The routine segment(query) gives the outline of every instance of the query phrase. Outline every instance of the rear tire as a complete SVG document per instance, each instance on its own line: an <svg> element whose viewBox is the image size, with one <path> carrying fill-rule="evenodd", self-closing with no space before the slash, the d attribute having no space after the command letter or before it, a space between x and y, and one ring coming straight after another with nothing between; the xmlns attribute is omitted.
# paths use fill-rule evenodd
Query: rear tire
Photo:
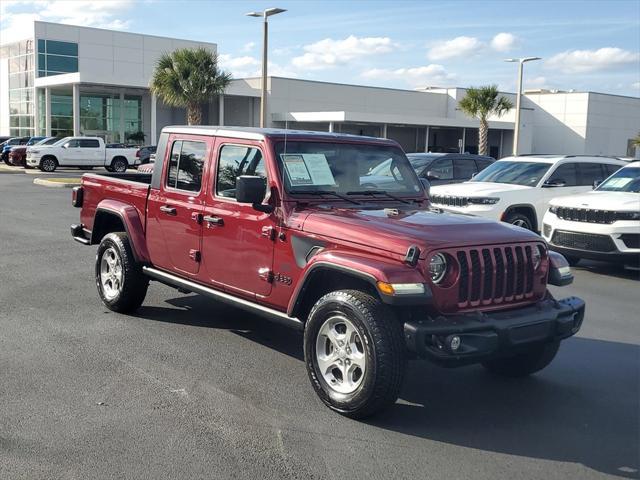
<svg viewBox="0 0 640 480"><path fill-rule="evenodd" d="M559 349L560 341L552 341L531 347L528 351L507 357L502 357L482 362L483 367L492 373L501 376L513 378L524 377L532 374L543 369L551 363L555 357Z"/></svg>
<svg viewBox="0 0 640 480"><path fill-rule="evenodd" d="M111 171L118 173L125 173L128 167L128 163L125 158L118 157L114 159L113 160L111 164Z"/></svg>
<svg viewBox="0 0 640 480"><path fill-rule="evenodd" d="M505 216L504 222L517 226L524 228L531 231L535 231L531 220L528 216L521 213L515 212L510 212Z"/></svg>
<svg viewBox="0 0 640 480"><path fill-rule="evenodd" d="M48 156L43 158L42 158L39 165L39 169L44 172L53 172L57 169L58 165L58 163L55 157Z"/></svg>
<svg viewBox="0 0 640 480"><path fill-rule="evenodd" d="M97 252L95 270L96 283L99 295L102 301L110 310L121 313L126 313L136 310L144 301L150 279L142 273L141 265L135 261L127 234L123 232L109 233L102 239Z"/></svg>
<svg viewBox="0 0 640 480"><path fill-rule="evenodd" d="M350 418L361 418L371 415L395 402L402 386L406 364L406 353L401 326L394 313L377 298L358 290L341 290L326 294L316 302L309 315L304 334L304 346L305 362L310 380L316 393L329 408Z"/></svg>

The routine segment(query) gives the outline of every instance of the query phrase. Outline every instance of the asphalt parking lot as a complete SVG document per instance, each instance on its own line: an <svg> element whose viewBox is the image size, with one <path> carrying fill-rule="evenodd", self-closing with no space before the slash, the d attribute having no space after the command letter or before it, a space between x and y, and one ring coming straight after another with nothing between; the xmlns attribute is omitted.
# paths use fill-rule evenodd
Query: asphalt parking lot
<svg viewBox="0 0 640 480"><path fill-rule="evenodd" d="M0 175L0 479L195 478L334 478L543 479L639 478L640 333L638 309L639 274L591 261L575 269L575 285L554 291L558 296L578 295L587 301L587 314L581 334L565 342L554 364L533 378L513 382L493 377L477 366L448 371L422 362L411 362L400 401L389 411L363 423L333 414L318 401L306 377L299 334L232 308L152 282L146 302L135 317L110 313L98 300L93 275L95 249L72 242L68 225L78 220L78 211L70 206L70 190L33 186L34 175Z"/></svg>

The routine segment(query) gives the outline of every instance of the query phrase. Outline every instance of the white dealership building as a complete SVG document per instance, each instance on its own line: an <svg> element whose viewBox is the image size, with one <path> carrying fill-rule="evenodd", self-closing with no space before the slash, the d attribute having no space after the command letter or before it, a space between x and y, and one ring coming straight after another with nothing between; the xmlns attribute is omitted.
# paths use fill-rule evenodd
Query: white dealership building
<svg viewBox="0 0 640 480"><path fill-rule="evenodd" d="M149 92L148 85L159 54L185 47L203 47L217 52L217 44L36 21L21 41L0 44L0 135L97 135L109 142L142 142L154 145L162 126L185 123L185 111L164 105ZM476 151L479 122L463 114L457 105L466 92L461 88L428 88L409 90L350 85L270 76L267 81L268 99L267 123L274 127L331 131L396 139L406 151ZM521 119L520 153L634 155L631 141L640 127L640 99L592 92L566 92L541 90L524 93ZM224 95L211 101L204 109L203 121L209 124L255 126L259 124L260 78L234 79ZM515 115L513 110L504 117L490 119L490 153L497 158L511 153ZM516 95L504 93L514 101Z"/></svg>

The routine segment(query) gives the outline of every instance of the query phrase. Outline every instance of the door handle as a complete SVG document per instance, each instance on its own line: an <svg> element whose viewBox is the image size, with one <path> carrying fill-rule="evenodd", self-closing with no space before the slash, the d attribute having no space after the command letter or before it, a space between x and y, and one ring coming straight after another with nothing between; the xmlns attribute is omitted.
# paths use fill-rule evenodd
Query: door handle
<svg viewBox="0 0 640 480"><path fill-rule="evenodd" d="M213 216L204 216L203 219L206 223L207 221L207 226L210 227L213 225L222 226L224 225L224 222L222 218Z"/></svg>
<svg viewBox="0 0 640 480"><path fill-rule="evenodd" d="M166 205L160 207L160 211L169 215L175 216L177 213L177 211L175 207L166 206Z"/></svg>

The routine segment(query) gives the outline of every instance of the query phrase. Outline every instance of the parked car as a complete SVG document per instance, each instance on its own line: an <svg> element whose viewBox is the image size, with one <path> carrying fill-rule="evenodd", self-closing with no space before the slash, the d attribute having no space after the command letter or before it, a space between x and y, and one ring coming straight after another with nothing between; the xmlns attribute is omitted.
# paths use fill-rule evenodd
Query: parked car
<svg viewBox="0 0 640 480"><path fill-rule="evenodd" d="M636 267L640 266L640 162L636 161L619 170L592 191L584 194L553 198L543 220L542 234L552 249L561 252L571 264L577 264L582 258L616 262Z"/></svg>
<svg viewBox="0 0 640 480"><path fill-rule="evenodd" d="M268 129L201 127L166 127L160 135L154 175L126 174L117 177L101 174L85 174L71 196L73 205L81 208L79 224L70 226L73 239L85 245L99 244L94 271L99 296L108 309L123 313L134 311L144 302L150 278L184 291L200 293L303 330L305 364L314 390L328 407L350 417L365 417L395 402L402 385L407 356L415 355L449 367L479 363L494 373L510 377L530 375L550 364L562 340L578 332L584 315L584 302L574 297L556 301L547 290L547 282L560 286L572 282L570 268L560 253L548 252L544 241L534 233L482 218L442 213L430 208L426 192L399 145L391 140L335 134ZM361 183L362 175L391 157L397 163L396 183L374 191Z"/></svg>
<svg viewBox="0 0 640 480"><path fill-rule="evenodd" d="M46 172L54 172L58 166L87 168L100 167L105 167L108 171L125 172L128 167L136 165L139 161L136 155L137 148L106 148L103 138L97 137L66 137L62 140L52 145L29 149L27 153L27 165L31 167L37 167Z"/></svg>
<svg viewBox="0 0 640 480"><path fill-rule="evenodd" d="M21 145L25 145L31 137L12 137L5 142L0 155L0 159L9 165L9 153L12 147Z"/></svg>
<svg viewBox="0 0 640 480"><path fill-rule="evenodd" d="M496 161L491 157L470 154L448 153L408 153L407 158L419 177L428 180L431 185L439 185L464 182L470 179L481 170ZM387 181L393 183L396 168L391 158L366 173L368 178L362 181L368 180L381 186Z"/></svg>
<svg viewBox="0 0 640 480"><path fill-rule="evenodd" d="M476 215L502 221L534 231L540 231L542 227L542 219L551 199L555 197L585 192L591 189L595 181L601 181L629 162L614 157L608 157L573 155L524 155L501 159L480 172L470 181L455 185L437 186L431 189L431 200L433 205L448 211Z"/></svg>
<svg viewBox="0 0 640 480"><path fill-rule="evenodd" d="M8 157L8 164L15 166L26 166L26 154L28 147L34 145L47 138L43 136L36 136L29 139L26 144L22 145L15 146L10 149Z"/></svg>
<svg viewBox="0 0 640 480"><path fill-rule="evenodd" d="M150 162L150 156L156 152L156 146L142 146L139 150L137 156L138 156L140 160L140 164L143 165Z"/></svg>
<svg viewBox="0 0 640 480"><path fill-rule="evenodd" d="M7 136L0 136L0 150L3 146L4 147L5 142L11 138L13 137Z"/></svg>

